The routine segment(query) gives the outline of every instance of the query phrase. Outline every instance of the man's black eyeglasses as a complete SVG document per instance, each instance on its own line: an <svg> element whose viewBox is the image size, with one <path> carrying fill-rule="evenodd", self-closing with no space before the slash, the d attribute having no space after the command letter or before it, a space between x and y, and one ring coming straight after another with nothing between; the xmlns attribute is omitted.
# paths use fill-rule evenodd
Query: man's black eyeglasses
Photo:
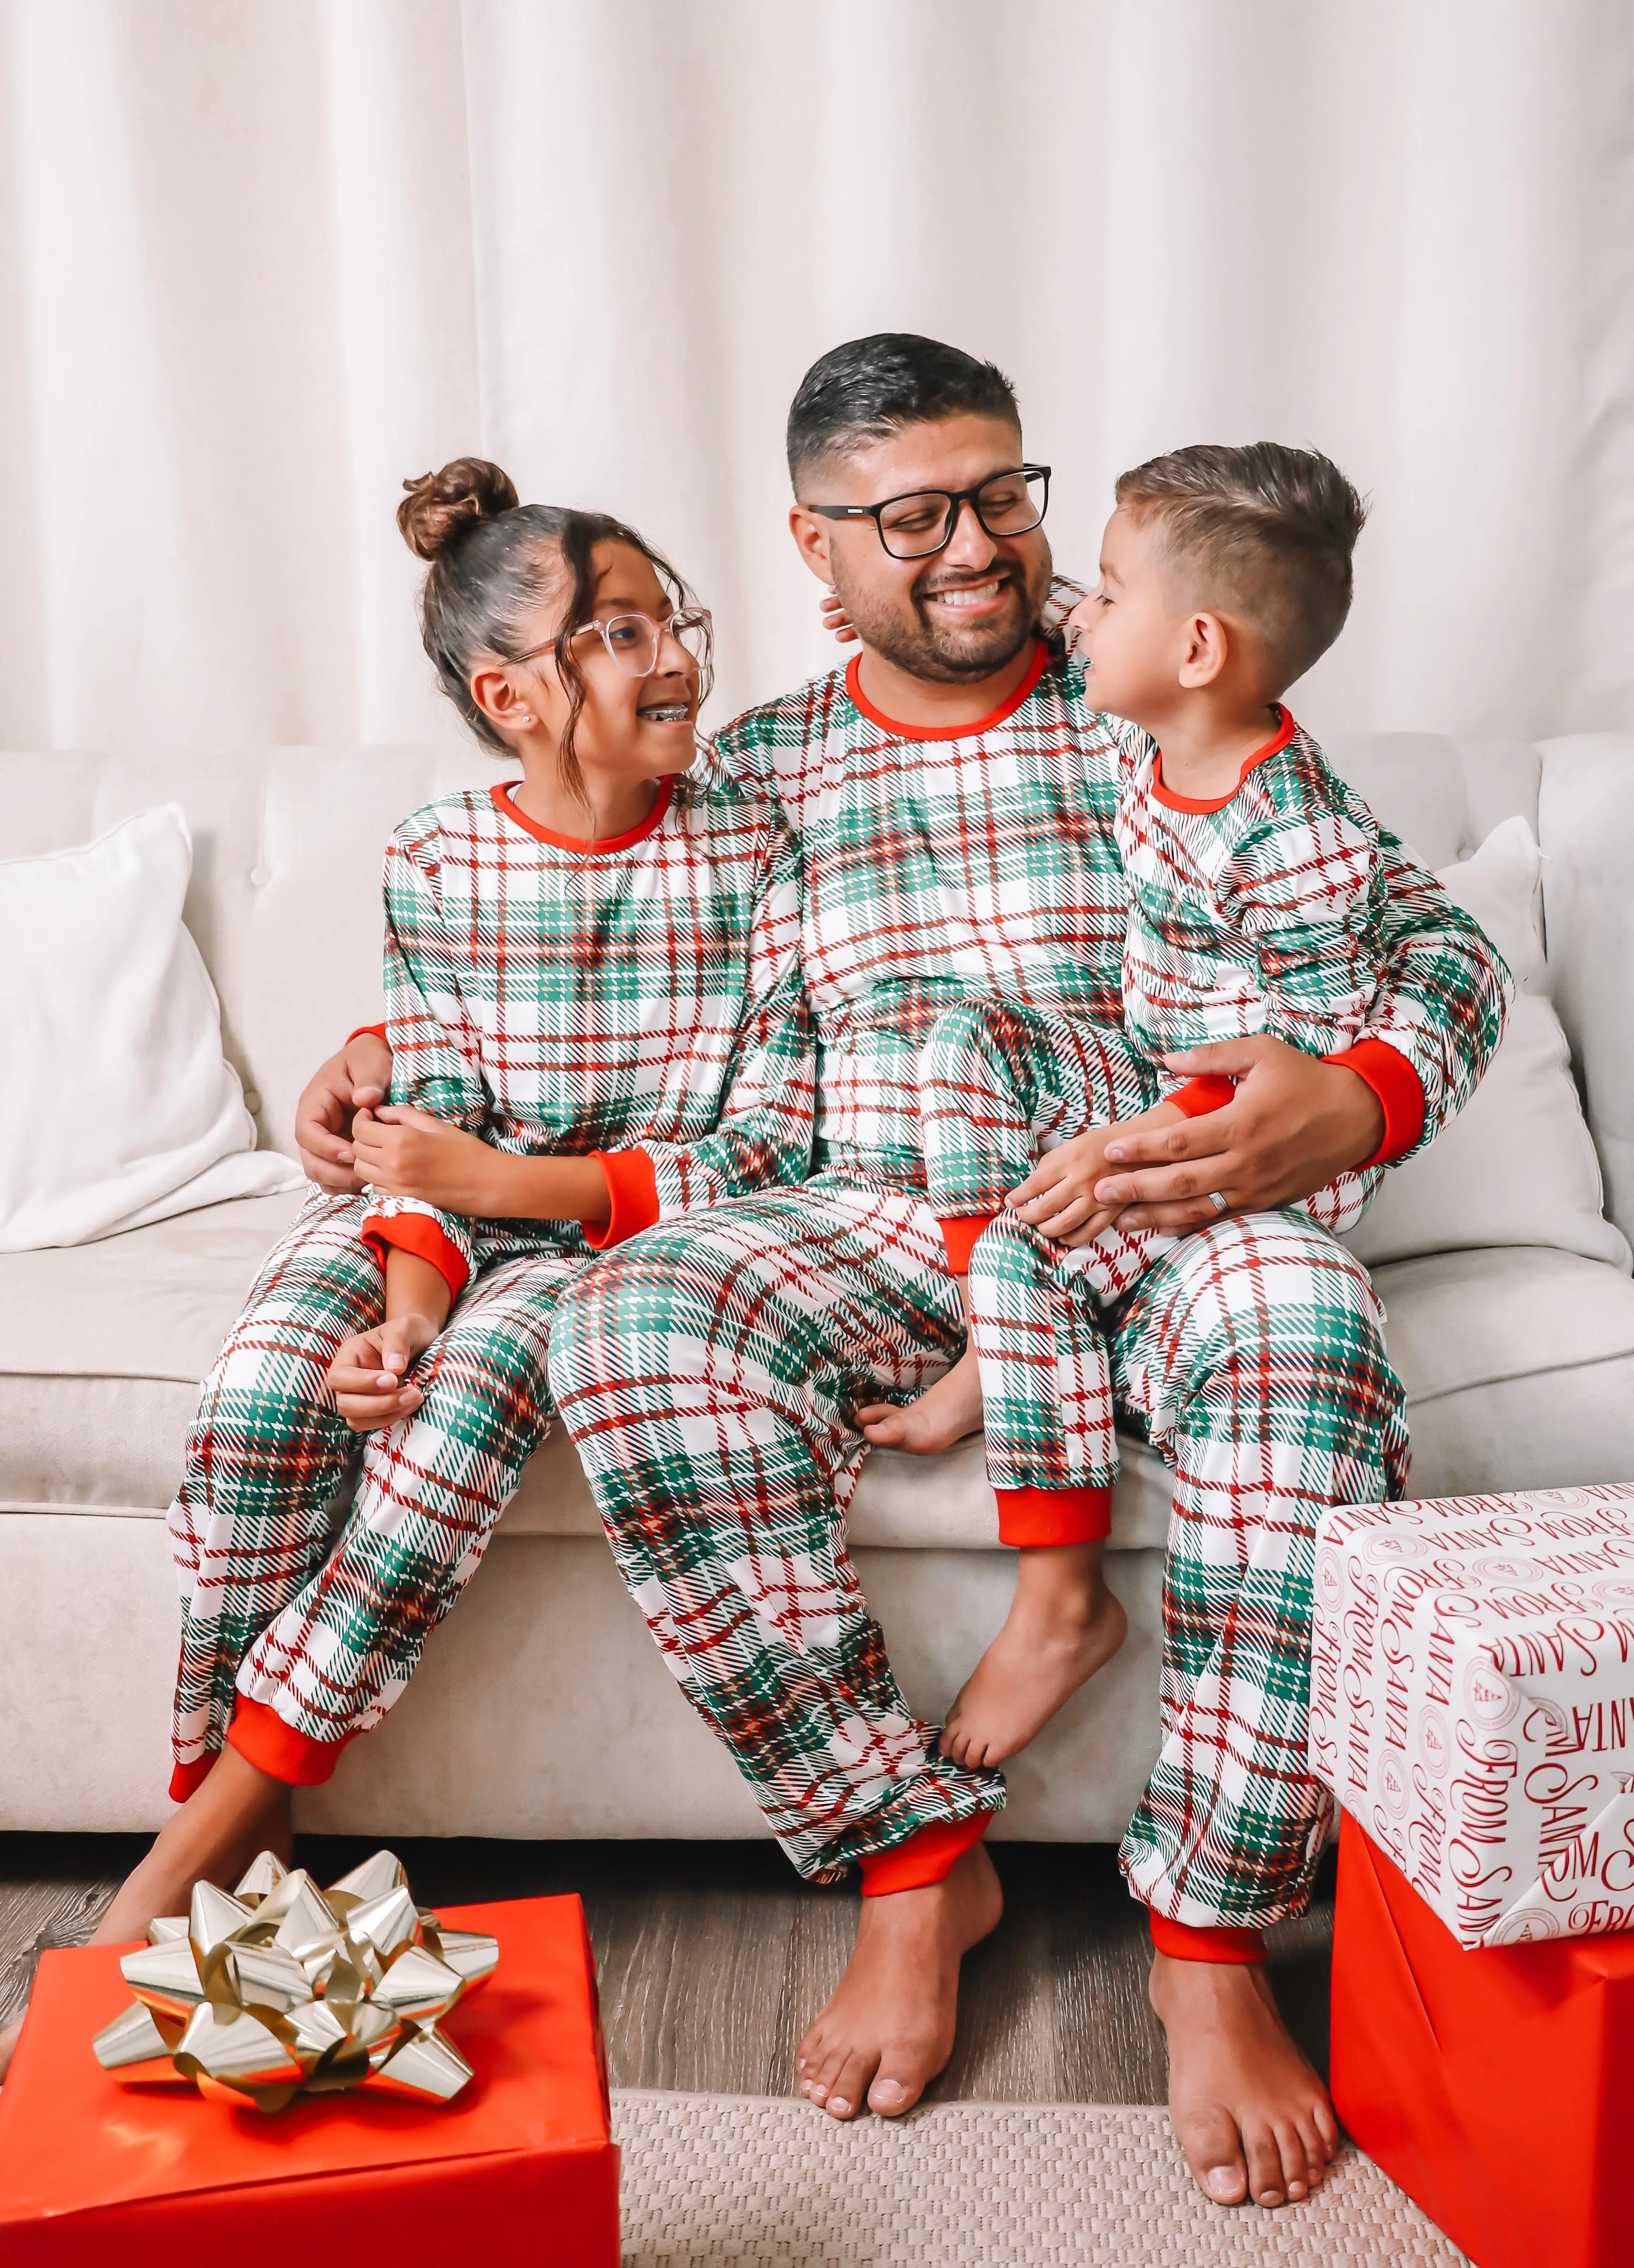
<svg viewBox="0 0 1634 2268"><path fill-rule="evenodd" d="M911 492L876 504L809 504L806 509L830 519L870 518L875 522L882 545L890 556L903 560L929 556L944 549L954 534L961 506L968 502L985 534L995 539L1020 535L1040 526L1046 514L1051 468L1040 465L1026 465L991 475L975 486L958 492L935 490Z"/></svg>

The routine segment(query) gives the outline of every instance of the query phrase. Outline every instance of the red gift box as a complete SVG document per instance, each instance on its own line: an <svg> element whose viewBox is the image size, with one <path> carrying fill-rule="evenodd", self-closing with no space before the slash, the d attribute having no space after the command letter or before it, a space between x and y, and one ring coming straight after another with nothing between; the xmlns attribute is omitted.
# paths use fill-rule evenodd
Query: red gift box
<svg viewBox="0 0 1634 2268"><path fill-rule="evenodd" d="M21 2040L0 2099L0 2257L9 2268L73 2268L104 2258L124 2268L176 2268L177 2262L302 2264L347 2258L364 2268L405 2257L480 2261L484 2268L618 2268L618 2154L612 2140L593 1962L579 1899L560 1896L441 1910L448 1926L492 1933L499 1943L498 1970L445 2023L475 2074L453 2102L444 2107L355 2092L299 2099L273 2116L205 2099L187 2081L123 2083L95 2061L92 2036L130 2002L115 1945L43 1954Z"/></svg>
<svg viewBox="0 0 1634 2268"><path fill-rule="evenodd" d="M1348 1814L1342 1827L1333 1962L1331 2083L1335 2104L1350 2134L1481 2268L1624 2268L1634 2257L1634 1931L1467 1950Z"/></svg>

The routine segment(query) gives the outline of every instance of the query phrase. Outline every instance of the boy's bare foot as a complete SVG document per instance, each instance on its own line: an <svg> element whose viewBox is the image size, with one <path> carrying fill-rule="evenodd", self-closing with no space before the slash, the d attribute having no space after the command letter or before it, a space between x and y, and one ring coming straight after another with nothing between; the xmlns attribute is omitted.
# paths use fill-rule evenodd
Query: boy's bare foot
<svg viewBox="0 0 1634 2268"><path fill-rule="evenodd" d="M203 1878L229 1888L263 1847L288 1859L291 1845L290 1786L264 1774L229 1745L222 1750L208 1777L166 1824L151 1848L115 1894L90 1941L99 1944L141 1939L156 1916L187 1912L194 1882Z"/></svg>
<svg viewBox="0 0 1634 2268"><path fill-rule="evenodd" d="M943 1755L968 1768L993 1766L1027 1746L1068 1698L1118 1651L1128 1631L1126 1613L1100 1575L1104 1542L1089 1544L1030 1548L1020 1551L1016 1593L1005 1623L955 1698L938 1745Z"/></svg>
<svg viewBox="0 0 1634 2268"><path fill-rule="evenodd" d="M1303 2198L1320 2184L1338 2147L1338 2127L1327 2091L1281 2021L1263 1965L1181 1961L1158 1953L1150 1976L1149 1998L1167 2034L1170 2071L1169 2105L1172 2122L1194 2177L1209 2198L1224 2205L1248 2198L1267 2208Z"/></svg>
<svg viewBox="0 0 1634 2268"><path fill-rule="evenodd" d="M975 1352L968 1348L950 1370L906 1408L886 1403L869 1405L857 1411L858 1427L871 1443L927 1455L939 1454L983 1427L983 1402Z"/></svg>
<svg viewBox="0 0 1634 2268"><path fill-rule="evenodd" d="M835 1992L796 2050L800 2092L837 2120L850 2119L866 2106L885 2116L898 2116L909 2110L947 2060L953 2045L960 1963L964 1953L995 1928L1002 1912L1002 1893L990 1858L979 1844L963 1854L943 1882L862 1900L855 1950Z"/></svg>

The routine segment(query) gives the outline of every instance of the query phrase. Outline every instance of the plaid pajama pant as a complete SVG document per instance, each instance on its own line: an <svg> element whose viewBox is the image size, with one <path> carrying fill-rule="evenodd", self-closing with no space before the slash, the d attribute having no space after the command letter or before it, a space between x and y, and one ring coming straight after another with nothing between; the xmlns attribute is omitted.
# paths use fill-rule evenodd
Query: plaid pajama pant
<svg viewBox="0 0 1634 2268"><path fill-rule="evenodd" d="M802 1874L821 1881L921 1830L1003 1806L1003 1778L946 1761L898 1689L845 1550L844 1517L865 1450L851 1420L860 1403L919 1393L960 1351L963 1325L936 1217L916 1195L826 1172L799 1189L748 1196L647 1232L578 1280L557 1309L548 1359L554 1397L582 1456L623 1576L689 1701L732 1753L773 1830ZM1326 1828L1326 1798L1306 1768L1305 1732L1314 1523L1326 1506L1397 1491L1407 1464L1401 1390L1383 1356L1376 1304L1363 1269L1305 1218L1292 1212L1225 1221L1162 1254L1104 1322L1114 1398L1122 1418L1156 1444L1175 1469L1175 1504L1166 1587L1162 1752L1122 1848L1130 1886L1156 1910L1187 1923L1262 1925L1303 1908Z"/></svg>
<svg viewBox="0 0 1634 2268"><path fill-rule="evenodd" d="M917 1063L928 1200L940 1220L992 1217L970 1248L967 1284L970 1329L983 1391L989 1477L997 1491L1110 1487L1117 1471L1112 1367L1106 1314L1175 1243L1159 1233L1108 1228L1087 1247L1064 1248L1005 1209L1005 1197L1031 1173L1041 1152L1089 1129L1127 1119L1151 1107L1174 1078L1132 1057L1118 1034L1108 1045L1099 1026L1010 1001L974 1000L943 1012L931 1028ZM1380 1174L1347 1174L1294 1210L1333 1230L1358 1219ZM1048 1541L1035 1514L1028 1526L1031 1540Z"/></svg>
<svg viewBox="0 0 1634 2268"><path fill-rule="evenodd" d="M265 1266L204 1383L170 1526L182 1594L182 1637L173 1733L180 1786L224 1744L239 1694L272 1709L299 1741L334 1745L377 1724L405 1689L427 1638L479 1565L497 1519L551 1419L546 1355L553 1313L563 1292L590 1260L537 1250L496 1259L475 1273L415 1373L426 1398L407 1419L360 1438L336 1414L325 1381L341 1340L381 1320L384 1271L360 1236L365 1202L313 1194ZM302 1776L320 1779L333 1753Z"/></svg>

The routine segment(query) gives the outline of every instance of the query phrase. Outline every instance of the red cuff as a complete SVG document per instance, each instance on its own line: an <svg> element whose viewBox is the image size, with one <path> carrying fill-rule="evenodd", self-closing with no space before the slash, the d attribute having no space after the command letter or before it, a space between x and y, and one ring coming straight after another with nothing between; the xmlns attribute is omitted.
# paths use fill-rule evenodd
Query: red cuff
<svg viewBox="0 0 1634 2268"><path fill-rule="evenodd" d="M226 1739L247 1760L270 1777L295 1787L323 1785L331 1776L351 1734L328 1742L317 1741L291 1727L269 1706L240 1695Z"/></svg>
<svg viewBox="0 0 1634 2268"><path fill-rule="evenodd" d="M950 1217L938 1222L946 1250L949 1271L956 1277L967 1274L971 1253L977 1240L996 1216L993 1212L975 1215Z"/></svg>
<svg viewBox="0 0 1634 2268"><path fill-rule="evenodd" d="M1000 1543L1012 1548L1046 1548L1104 1539L1110 1534L1112 1491L1109 1487L1075 1486L1052 1490L1034 1487L994 1490L998 1506Z"/></svg>
<svg viewBox="0 0 1634 2268"><path fill-rule="evenodd" d="M1262 1933L1259 1928L1221 1926L1199 1927L1179 1923L1149 1910L1149 1924L1154 1950L1174 1959L1217 1963L1248 1964L1261 1962L1266 1958Z"/></svg>
<svg viewBox="0 0 1634 2268"><path fill-rule="evenodd" d="M457 1300L470 1276L469 1263L436 1221L425 1214L411 1213L366 1218L360 1233L363 1240L375 1254L384 1270L387 1248L394 1248L412 1254L436 1268L448 1284L452 1301Z"/></svg>
<svg viewBox="0 0 1634 2268"><path fill-rule="evenodd" d="M342 1044L349 1044L350 1041L359 1036L371 1035L378 1037L383 1043L387 1042L387 1030L385 1022L357 1027L347 1035L347 1041Z"/></svg>
<svg viewBox="0 0 1634 2268"><path fill-rule="evenodd" d="M1385 1133L1380 1146L1358 1169L1392 1163L1410 1151L1423 1136L1426 1105L1421 1079L1410 1062L1388 1042L1365 1035L1352 1047L1322 1058L1354 1071L1376 1094L1385 1113Z"/></svg>
<svg viewBox="0 0 1634 2268"><path fill-rule="evenodd" d="M202 1785L217 1762L218 1751L210 1751L190 1764L174 1765L168 1789L169 1799L173 1803L182 1804Z"/></svg>
<svg viewBox="0 0 1634 2268"><path fill-rule="evenodd" d="M612 1153L598 1151L590 1153L601 1167L609 1193L611 1211L608 1221L599 1228L585 1223L584 1233L592 1248L601 1252L656 1224L661 1216L653 1162L645 1150L637 1148Z"/></svg>
<svg viewBox="0 0 1634 2268"><path fill-rule="evenodd" d="M946 1879L962 1855L983 1837L990 1822L991 1813L983 1812L964 1821L932 1822L890 1850L865 1855L860 1860L863 1896L868 1898L932 1885Z"/></svg>
<svg viewBox="0 0 1634 2268"><path fill-rule="evenodd" d="M1220 1075L1202 1075L1192 1079L1165 1100L1177 1106L1189 1117L1201 1116L1227 1107L1234 1098L1236 1088L1234 1080Z"/></svg>

